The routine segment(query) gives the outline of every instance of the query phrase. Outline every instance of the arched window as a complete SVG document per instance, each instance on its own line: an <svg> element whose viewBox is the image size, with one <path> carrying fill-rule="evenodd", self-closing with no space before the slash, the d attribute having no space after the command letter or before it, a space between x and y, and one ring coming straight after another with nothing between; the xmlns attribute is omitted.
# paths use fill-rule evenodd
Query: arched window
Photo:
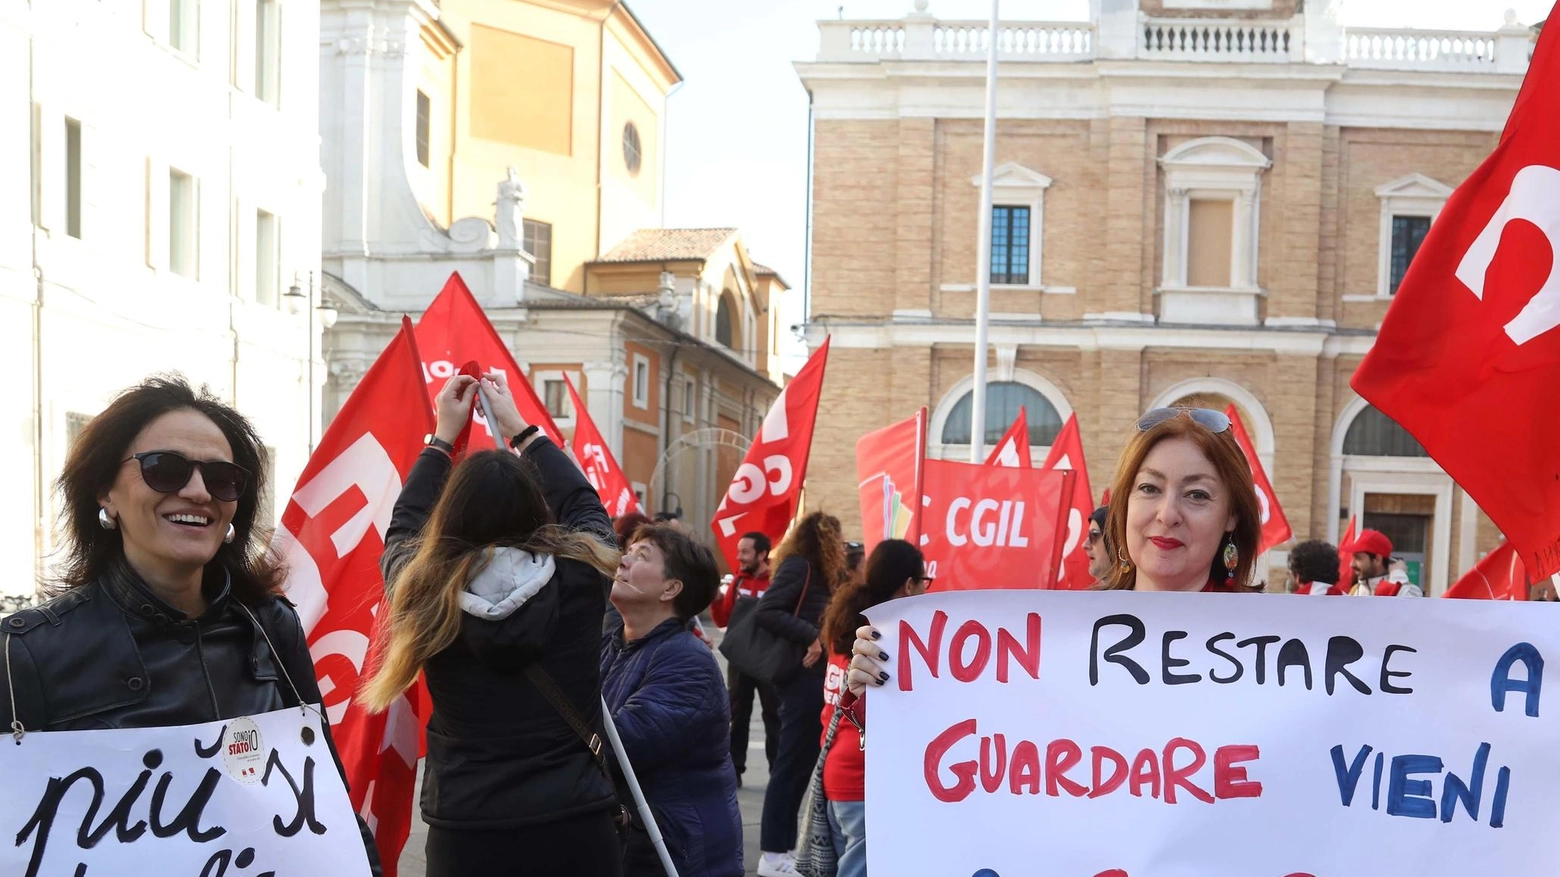
<svg viewBox="0 0 1560 877"><path fill-rule="evenodd" d="M1427 451L1408 432L1382 412L1372 407L1365 407L1353 420L1345 435L1343 450L1345 455L1406 457L1428 457Z"/></svg>
<svg viewBox="0 0 1560 877"><path fill-rule="evenodd" d="M734 334L734 323L735 317L731 294L727 292L720 296L717 307L715 333L717 343L729 348L733 348Z"/></svg>
<svg viewBox="0 0 1560 877"><path fill-rule="evenodd" d="M989 447L995 445L1015 420L1021 406L1025 409L1029 427L1029 442L1032 447L1046 447L1053 443L1062 426L1062 419L1053 404L1037 390L1026 384L1015 382L994 382L988 384L984 444ZM965 393L952 407L944 423L941 440L944 445L970 444L971 439L970 425L973 391Z"/></svg>

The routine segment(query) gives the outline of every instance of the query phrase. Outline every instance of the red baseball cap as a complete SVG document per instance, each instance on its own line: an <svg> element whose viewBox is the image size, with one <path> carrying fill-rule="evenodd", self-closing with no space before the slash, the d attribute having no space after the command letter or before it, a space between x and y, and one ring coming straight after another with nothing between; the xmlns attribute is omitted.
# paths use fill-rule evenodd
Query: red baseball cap
<svg viewBox="0 0 1560 877"><path fill-rule="evenodd" d="M1393 547L1391 541L1382 533L1376 530L1367 529L1360 532L1353 542L1341 546L1340 550L1345 553L1357 554L1362 553L1372 554L1383 557L1391 556Z"/></svg>

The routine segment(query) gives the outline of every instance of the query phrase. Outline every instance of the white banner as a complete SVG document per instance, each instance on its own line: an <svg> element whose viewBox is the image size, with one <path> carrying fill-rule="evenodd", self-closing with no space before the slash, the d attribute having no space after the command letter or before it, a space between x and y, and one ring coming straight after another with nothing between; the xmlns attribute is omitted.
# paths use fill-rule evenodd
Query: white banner
<svg viewBox="0 0 1560 877"><path fill-rule="evenodd" d="M1541 702L1544 659L1560 655L1560 610L1541 604L1462 600L1333 599L1268 596L1029 591L976 591L926 595L882 604L867 613L882 633L890 682L869 694L866 793L870 873L930 877L1417 877L1425 875L1552 875L1560 861L1560 707Z"/></svg>
<svg viewBox="0 0 1560 877"><path fill-rule="evenodd" d="M351 805L323 735L317 711L291 708L261 715L199 725L120 730L29 733L18 743L0 739L0 873L9 877L119 877L154 874L160 877L294 877L367 875L370 867Z"/></svg>

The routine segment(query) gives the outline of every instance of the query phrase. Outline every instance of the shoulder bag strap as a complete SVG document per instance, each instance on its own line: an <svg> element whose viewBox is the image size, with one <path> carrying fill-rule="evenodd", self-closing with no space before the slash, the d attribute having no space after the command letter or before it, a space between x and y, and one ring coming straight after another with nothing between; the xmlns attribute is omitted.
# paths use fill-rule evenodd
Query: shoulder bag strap
<svg viewBox="0 0 1560 877"><path fill-rule="evenodd" d="M808 563L806 577L804 581L804 587L798 599L797 604L793 611L793 616L799 616L800 609L804 601L810 583L811 573L811 567Z"/></svg>
<svg viewBox="0 0 1560 877"><path fill-rule="evenodd" d="M559 688L548 673L535 661L526 665L525 675L543 695L587 747L605 776L611 781L611 775L603 751L603 743L600 735L591 730L588 724Z"/></svg>

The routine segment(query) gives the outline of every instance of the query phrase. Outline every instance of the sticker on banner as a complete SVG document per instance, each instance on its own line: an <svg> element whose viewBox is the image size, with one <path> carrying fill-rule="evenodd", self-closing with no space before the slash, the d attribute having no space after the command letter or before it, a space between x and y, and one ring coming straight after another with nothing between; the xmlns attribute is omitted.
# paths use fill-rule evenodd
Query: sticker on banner
<svg viewBox="0 0 1560 877"><path fill-rule="evenodd" d="M230 777L244 784L253 784L259 781L268 755L260 730L253 720L247 717L240 717L229 722L223 733L223 758L225 770Z"/></svg>

